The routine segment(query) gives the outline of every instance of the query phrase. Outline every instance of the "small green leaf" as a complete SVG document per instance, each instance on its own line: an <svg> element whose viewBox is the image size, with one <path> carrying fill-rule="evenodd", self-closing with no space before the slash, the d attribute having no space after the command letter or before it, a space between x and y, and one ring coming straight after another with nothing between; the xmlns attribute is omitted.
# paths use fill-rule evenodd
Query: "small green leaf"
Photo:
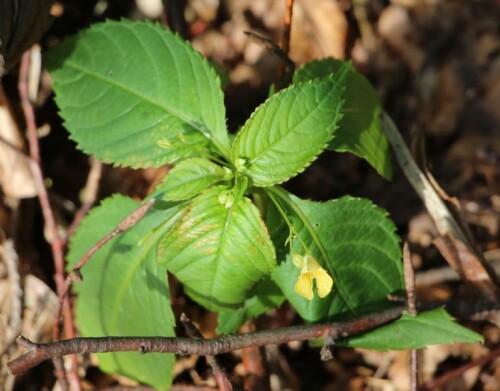
<svg viewBox="0 0 500 391"><path fill-rule="evenodd" d="M169 31L157 24L123 20L96 24L75 36L67 39L47 52L46 63L52 77L56 100L71 136L82 150L107 162L135 167L159 166L165 163L172 163L182 157L197 155L197 149L183 151L180 157L171 151L158 145L167 140L181 148L183 139L188 144L211 146L219 153L227 157L229 153L229 141L225 123L225 111L219 78L208 64L191 46Z"/></svg>
<svg viewBox="0 0 500 391"><path fill-rule="evenodd" d="M222 334L227 334L235 332L247 321L281 305L285 299L279 287L269 278L265 278L258 283L253 290L254 294L250 293L250 298L246 299L239 309L233 310L221 311L218 315L218 320L217 333Z"/></svg>
<svg viewBox="0 0 500 391"><path fill-rule="evenodd" d="M346 89L343 95L345 102L342 110L343 116L340 122L334 138L329 145L328 149L340 152L351 152L369 162L379 173L389 180L392 176L389 146L387 139L380 125L379 117L383 109L377 94L367 79L362 75L351 68L345 80ZM323 78L335 73L344 65L346 61L336 60L330 57L321 60L311 62L298 69L294 76L294 83L302 83L317 78Z"/></svg>
<svg viewBox="0 0 500 391"><path fill-rule="evenodd" d="M310 301L298 295L294 288L300 274L301 270L293 265L292 258L289 253L273 274L273 278L288 299L303 319L307 321L323 321L335 317L335 319L347 318L384 309L392 305L387 299L387 295L399 293L403 290L401 255L399 239L395 233L395 226L387 216L387 212L372 204L369 200L354 198L348 196L322 203L302 200L287 193L278 187L267 192L286 214L295 231L287 236L291 238L294 253L304 255L306 251L301 243L305 244L310 252L334 280L333 291L324 298L319 298L315 290L313 300ZM277 235L275 242L278 254L283 254L283 247L290 246L284 242L283 227L275 228L271 220L268 224L270 232Z"/></svg>
<svg viewBox="0 0 500 391"><path fill-rule="evenodd" d="M169 172L161 184L155 190L156 194L162 194L161 198L165 200L184 200L192 198L207 188L221 181L232 179L232 174L230 170L206 159L198 158L193 158L181 162Z"/></svg>
<svg viewBox="0 0 500 391"><path fill-rule="evenodd" d="M247 298L247 294L260 279L271 272L275 266L275 253L266 228L257 209L247 197L231 197L230 190L222 186L216 186L205 191L193 200L175 226L167 235L160 245L159 250L160 262L182 282L187 293L195 300L210 310L236 308Z"/></svg>
<svg viewBox="0 0 500 391"><path fill-rule="evenodd" d="M170 306L170 297L165 269L158 265L156 255L158 238L164 235L164 230L157 230L154 235L149 234L173 215L178 209L172 208L165 210L152 210L133 228L114 238L96 253L82 269L83 282L74 285L78 295L76 309L76 315L82 336L90 337L109 336L174 336L175 319ZM68 271L72 268L90 247L116 227L121 220L140 205L137 202L124 196L117 195L103 201L100 207L94 208L82 222L72 240L68 257ZM100 368L106 372L117 373L160 388L168 388L171 383L174 355L153 353L144 355L132 352L98 354ZM147 239L141 243L142 238L149 236Z"/></svg>
<svg viewBox="0 0 500 391"><path fill-rule="evenodd" d="M340 345L383 351L390 350L420 349L433 344L450 344L456 342L470 343L477 342L483 342L482 336L456 323L443 307L434 310L425 312L413 317L405 312L399 320L366 333L343 340L335 341Z"/></svg>
<svg viewBox="0 0 500 391"><path fill-rule="evenodd" d="M297 85L284 90L273 96L257 109L242 128L237 136L233 145L232 156L234 164L239 171L249 176L254 186L270 186L287 180L305 169L321 152L332 139L338 123L341 117L340 112L342 104L343 78L348 68L340 71L336 76Z"/></svg>

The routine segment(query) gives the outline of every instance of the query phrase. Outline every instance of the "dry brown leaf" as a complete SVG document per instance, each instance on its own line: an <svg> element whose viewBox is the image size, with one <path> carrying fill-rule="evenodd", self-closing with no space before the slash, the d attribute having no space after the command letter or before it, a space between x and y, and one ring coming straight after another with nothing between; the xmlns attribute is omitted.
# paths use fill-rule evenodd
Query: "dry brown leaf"
<svg viewBox="0 0 500 391"><path fill-rule="evenodd" d="M427 134L433 137L448 137L454 133L457 129L457 125L465 106L465 98L466 94L463 77L464 76L457 73L455 64L450 63L438 70L433 68L426 70L420 77L420 82L418 83L419 93L422 99L418 122L425 130Z"/></svg>
<svg viewBox="0 0 500 391"><path fill-rule="evenodd" d="M291 33L291 44L290 57L295 61L301 64L308 62L312 60L329 56L340 59L345 58L345 50L347 31L347 21L344 13L340 8L337 2L326 0L296 0L294 6Z"/></svg>
<svg viewBox="0 0 500 391"><path fill-rule="evenodd" d="M396 5L392 5L384 9L378 21L378 31L380 35L390 48L400 55L403 62L411 69L414 75L420 69L425 57L425 52L414 43L411 38L415 36L415 30L410 17L409 11L403 7Z"/></svg>
<svg viewBox="0 0 500 391"><path fill-rule="evenodd" d="M4 90L0 86L0 185L5 195L9 199L15 199L35 197L37 193L35 185L28 162L19 151L14 150L13 147L22 150L23 145L23 141L20 135L19 129L15 121Z"/></svg>

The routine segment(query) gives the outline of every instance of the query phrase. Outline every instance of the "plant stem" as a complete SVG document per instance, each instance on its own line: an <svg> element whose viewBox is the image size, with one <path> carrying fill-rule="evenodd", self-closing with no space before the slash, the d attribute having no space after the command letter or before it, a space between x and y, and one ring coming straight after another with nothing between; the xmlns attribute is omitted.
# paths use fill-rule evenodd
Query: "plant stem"
<svg viewBox="0 0 500 391"><path fill-rule="evenodd" d="M270 198L283 218L288 227L290 231L290 235L289 237L293 238L294 236L296 237L305 253L310 253L310 250L296 230L286 213L279 202L274 196L271 192L267 192L268 197ZM290 243L290 247L292 250L292 243Z"/></svg>
<svg viewBox="0 0 500 391"><path fill-rule="evenodd" d="M30 52L26 51L22 56L19 74L18 89L22 108L26 123L27 133L30 155L30 165L33 175L44 220L50 235L49 240L52 252L55 271L54 278L59 299L64 289L64 267L63 242L59 236L57 229L53 211L50 204L48 194L44 183L37 132L34 108L29 98L28 86L29 82ZM75 335L74 331L73 316L68 299L62 299L61 304L64 315L64 328L66 338L71 338ZM70 374L72 388L76 390L80 390L80 386L77 372L78 362L76 357L73 356ZM63 389L66 388L66 376L64 368L60 360L55 360L56 373ZM55 324L53 335L56 342L60 337L59 318L57 318Z"/></svg>

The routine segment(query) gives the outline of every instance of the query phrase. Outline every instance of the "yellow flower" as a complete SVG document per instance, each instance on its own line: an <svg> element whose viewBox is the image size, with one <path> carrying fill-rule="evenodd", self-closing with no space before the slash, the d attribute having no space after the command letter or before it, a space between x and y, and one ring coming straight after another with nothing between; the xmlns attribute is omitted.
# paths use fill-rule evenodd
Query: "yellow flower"
<svg viewBox="0 0 500 391"><path fill-rule="evenodd" d="M333 280L327 272L327 271L322 268L314 257L310 255L303 256L295 253L292 258L292 262L296 267L301 268L301 273L295 285L295 291L308 300L312 300L314 296L313 289L313 279L315 279L319 297L323 298L329 294L333 286Z"/></svg>

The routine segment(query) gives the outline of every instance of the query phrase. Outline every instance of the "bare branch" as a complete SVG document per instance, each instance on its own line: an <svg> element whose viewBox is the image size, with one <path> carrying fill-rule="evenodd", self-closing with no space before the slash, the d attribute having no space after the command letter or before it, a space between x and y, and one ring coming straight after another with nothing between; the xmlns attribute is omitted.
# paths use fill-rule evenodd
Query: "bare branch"
<svg viewBox="0 0 500 391"><path fill-rule="evenodd" d="M36 344L23 337L18 338L19 343L31 350L7 364L11 373L15 375L21 374L33 367L48 359L79 353L100 353L126 351L135 351L143 354L151 352L164 353L174 353L180 355L215 355L241 349L246 347L285 343L293 341L323 338L328 336L345 337L367 331L396 319L401 315L404 307L395 307L395 308L350 321L344 322L290 327L244 334L223 336L210 339L199 339L168 337L116 337L76 338L44 344Z"/></svg>

